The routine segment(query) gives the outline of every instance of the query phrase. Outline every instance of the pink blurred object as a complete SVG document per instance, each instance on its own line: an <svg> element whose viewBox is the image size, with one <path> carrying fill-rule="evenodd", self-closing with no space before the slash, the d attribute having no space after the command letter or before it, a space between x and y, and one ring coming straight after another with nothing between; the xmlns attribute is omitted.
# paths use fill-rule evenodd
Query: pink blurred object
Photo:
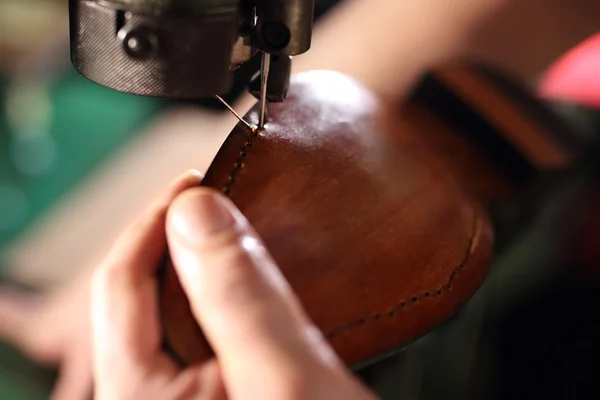
<svg viewBox="0 0 600 400"><path fill-rule="evenodd" d="M539 93L542 97L553 100L559 100L572 102L586 106L600 109L600 32L583 42L568 52L551 67L541 81L539 88Z"/></svg>

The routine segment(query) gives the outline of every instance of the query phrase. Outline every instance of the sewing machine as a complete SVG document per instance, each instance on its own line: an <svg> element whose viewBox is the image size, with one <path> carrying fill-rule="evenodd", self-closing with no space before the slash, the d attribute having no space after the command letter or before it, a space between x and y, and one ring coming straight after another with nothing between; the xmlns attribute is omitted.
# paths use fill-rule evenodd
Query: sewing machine
<svg viewBox="0 0 600 400"><path fill-rule="evenodd" d="M310 49L315 5L314 0L206 0L195 1L175 0L69 0L72 63L78 71L91 80L114 90L138 95L182 99L197 99L226 93L232 89L234 70L260 53L262 58L261 72L253 77L249 84L249 91L261 101L260 127L264 125L268 102L281 102L285 99L289 85L292 56L301 54Z"/></svg>

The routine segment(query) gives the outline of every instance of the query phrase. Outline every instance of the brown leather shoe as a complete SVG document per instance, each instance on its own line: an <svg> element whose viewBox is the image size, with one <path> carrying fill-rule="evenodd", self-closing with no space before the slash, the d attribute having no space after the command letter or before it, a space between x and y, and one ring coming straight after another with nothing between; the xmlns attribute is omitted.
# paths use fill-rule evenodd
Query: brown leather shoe
<svg viewBox="0 0 600 400"><path fill-rule="evenodd" d="M485 276L492 257L492 234L487 214L461 188L453 174L410 126L366 89L347 77L331 72L311 72L294 77L286 103L269 105L269 123L263 131L254 133L241 124L234 129L213 162L203 183L226 193L255 227L311 317L346 363L354 365L419 337L447 318L476 291ZM167 342L173 354L185 364L207 357L207 346L191 315L173 269L169 266L162 294L163 320ZM256 120L256 109L249 113L248 118Z"/></svg>
<svg viewBox="0 0 600 400"><path fill-rule="evenodd" d="M283 104L270 104L268 125L257 134L241 124L234 129L215 158L202 184L225 192L255 227L309 314L347 365L358 364L411 342L451 316L480 287L493 257L493 236L488 211L495 202L511 199L544 169L560 168L571 162L572 151L560 137L561 125L530 96L508 81L479 69L449 67L438 72L416 97L400 107L380 99L353 80L335 72L315 71L293 77L288 98ZM196 362L213 354L192 316L172 266L162 269L161 307L166 349L183 364ZM257 121L256 107L245 118Z"/></svg>

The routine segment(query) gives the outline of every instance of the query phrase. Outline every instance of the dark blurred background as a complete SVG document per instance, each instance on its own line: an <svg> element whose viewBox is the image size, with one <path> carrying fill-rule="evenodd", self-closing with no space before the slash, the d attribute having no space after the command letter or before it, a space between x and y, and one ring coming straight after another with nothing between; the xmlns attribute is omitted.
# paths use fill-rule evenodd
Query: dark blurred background
<svg viewBox="0 0 600 400"><path fill-rule="evenodd" d="M84 207L86 200L99 193L118 200L119 188L138 185L142 191L148 188L122 172L128 169L120 164L147 166L153 161L138 154L151 154L176 160L178 138L196 135L198 156L216 151L222 138L210 136L211 121L224 110L212 100L186 103L143 98L117 93L87 81L70 67L68 49L68 14L65 0L0 0L0 255L5 274L36 288L62 280L83 257L75 256L77 248L62 249L54 232L58 221L64 235L82 219L90 218L89 224L99 236L103 230L98 221L124 217L117 210L118 201L106 205L105 214L91 216ZM576 178L552 197L540 212L532 226L498 259L486 284L456 318L405 351L360 372L362 377L391 399L532 399L543 398L580 399L595 384L600 340L600 287L593 273L568 263L558 255L563 237L559 234L565 207L582 184ZM12 349L6 346L0 347L0 399L47 399L52 377ZM593 107L548 99L549 106L566 119L579 134L592 138L600 134L598 113ZM257 60L239 69L234 92L226 99L232 102L244 89L244 82L259 69ZM170 111L183 109L201 113L204 131L195 127L199 117L188 117L185 112L161 121ZM317 18L324 14L337 0L317 1ZM105 193L112 187L102 182L120 182L114 193ZM173 140L172 148L164 147L167 135ZM84 237L85 228L70 233ZM172 176L154 176L167 182ZM128 205L133 213L138 205Z"/></svg>

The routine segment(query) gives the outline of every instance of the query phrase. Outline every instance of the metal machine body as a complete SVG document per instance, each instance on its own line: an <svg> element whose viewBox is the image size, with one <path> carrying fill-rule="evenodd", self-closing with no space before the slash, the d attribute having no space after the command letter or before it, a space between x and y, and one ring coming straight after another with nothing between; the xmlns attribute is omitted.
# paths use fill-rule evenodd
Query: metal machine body
<svg viewBox="0 0 600 400"><path fill-rule="evenodd" d="M69 0L72 63L79 72L92 81L115 90L138 95L178 99L198 99L228 92L233 84L233 71L258 53L262 53L271 72L267 80L263 69L262 83L268 83L268 90L258 90L261 79L251 84L250 92L259 98L264 93L268 102L281 101L286 97L291 67L290 57L301 54L310 49L315 5L315 0Z"/></svg>

